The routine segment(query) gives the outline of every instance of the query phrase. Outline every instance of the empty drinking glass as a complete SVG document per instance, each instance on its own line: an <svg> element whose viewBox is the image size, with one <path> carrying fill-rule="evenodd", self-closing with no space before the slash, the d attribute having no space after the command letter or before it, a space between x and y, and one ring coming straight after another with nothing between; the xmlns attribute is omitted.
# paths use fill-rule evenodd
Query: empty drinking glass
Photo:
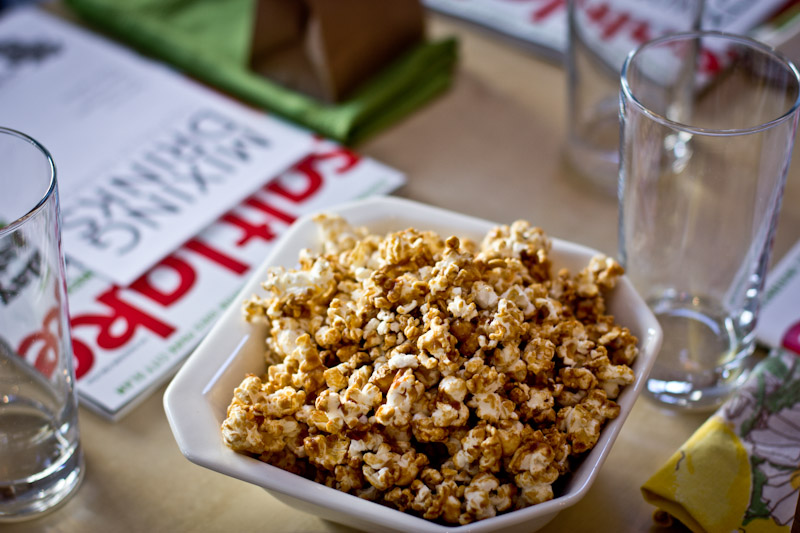
<svg viewBox="0 0 800 533"><path fill-rule="evenodd" d="M771 48L745 37L715 32L692 32L650 41L630 54L623 67L621 93L622 140L619 191L619 242L621 259L632 281L658 317L664 331L664 343L645 390L650 397L676 407L709 409L720 404L745 375L754 346L754 333L769 252L795 136L800 100L800 78L794 65Z"/></svg>
<svg viewBox="0 0 800 533"><path fill-rule="evenodd" d="M615 194L619 162L619 77L622 64L630 51L646 41L668 34L700 29L701 20L704 4L704 0L653 0L646 2L638 0L568 0L568 19L569 43L566 58L568 81L568 130L566 153L571 164L585 178L610 194Z"/></svg>
<svg viewBox="0 0 800 533"><path fill-rule="evenodd" d="M54 164L48 152L34 140L18 132L0 127L0 522L22 520L36 516L58 505L78 487L84 472L83 459L79 442L78 419L66 294L64 261L61 252L59 208Z"/></svg>

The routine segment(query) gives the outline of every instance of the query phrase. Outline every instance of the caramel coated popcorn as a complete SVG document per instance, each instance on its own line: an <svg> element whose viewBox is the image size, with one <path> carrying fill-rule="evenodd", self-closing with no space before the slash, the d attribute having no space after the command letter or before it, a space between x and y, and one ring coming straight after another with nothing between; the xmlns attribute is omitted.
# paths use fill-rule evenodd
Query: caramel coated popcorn
<svg viewBox="0 0 800 533"><path fill-rule="evenodd" d="M606 421L619 415L616 399L622 387L632 383L637 339L606 314L604 294L613 288L623 269L612 259L598 256L574 276L564 269L552 275L548 255L551 244L542 230L522 221L492 229L480 244L411 229L380 236L350 226L338 216L318 215L323 244L321 254L303 250L297 271L274 267L263 284L267 297L254 296L243 306L247 321L267 323L266 356L269 371L263 376L248 375L235 391L221 430L226 444L235 450L342 491L441 523L466 524L554 498L555 481L570 471L571 464L595 445Z"/></svg>

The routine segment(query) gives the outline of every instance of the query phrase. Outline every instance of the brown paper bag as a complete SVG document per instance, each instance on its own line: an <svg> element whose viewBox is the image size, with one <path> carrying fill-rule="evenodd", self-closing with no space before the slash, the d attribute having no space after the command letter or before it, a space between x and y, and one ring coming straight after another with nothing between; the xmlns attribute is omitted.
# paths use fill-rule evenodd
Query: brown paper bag
<svg viewBox="0 0 800 533"><path fill-rule="evenodd" d="M257 0L250 60L251 69L283 85L329 102L341 101L362 83L405 50L422 39L424 34L423 9L419 0Z"/></svg>

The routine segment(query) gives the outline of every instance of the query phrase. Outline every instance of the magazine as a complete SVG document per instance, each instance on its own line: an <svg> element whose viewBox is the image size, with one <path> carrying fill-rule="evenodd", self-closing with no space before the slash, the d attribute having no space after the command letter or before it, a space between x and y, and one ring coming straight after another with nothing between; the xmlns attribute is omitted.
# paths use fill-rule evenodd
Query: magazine
<svg viewBox="0 0 800 533"><path fill-rule="evenodd" d="M767 277L756 329L757 341L770 348L784 348L800 355L800 294L800 240L792 248L770 271Z"/></svg>
<svg viewBox="0 0 800 533"><path fill-rule="evenodd" d="M277 175L309 152L313 141L308 133L288 123L245 106L117 44L33 8L15 9L0 20L0 116L4 126L26 133L44 145L52 154L57 168L62 218L62 237L67 253L80 258L87 267L121 284L127 285L180 245L258 188L266 178Z"/></svg>
<svg viewBox="0 0 800 533"><path fill-rule="evenodd" d="M115 285L68 260L68 288L76 378L80 398L85 405L110 418L116 419L128 412L148 391L161 384L176 371L180 364L211 328L217 318L228 305L239 305L233 299L250 275L266 257L276 239L300 216L323 210L328 206L371 195L388 193L402 184L405 179L401 173L331 142L318 140L313 152L275 180L271 181L196 237L165 258L154 268L127 287Z"/></svg>
<svg viewBox="0 0 800 533"><path fill-rule="evenodd" d="M56 163L63 222L62 226L77 389L82 404L111 419L118 419L172 375L208 331L221 311L230 304L250 273L264 260L273 243L297 217L349 200L392 191L405 181L402 173L215 92L169 68L35 8L19 8L0 17L0 115L3 125L30 134L50 150ZM48 324L38 330L17 332L10 342L34 367Z"/></svg>
<svg viewBox="0 0 800 533"><path fill-rule="evenodd" d="M561 61L567 49L567 0L422 0L426 7L444 14L465 20L491 30L520 44L553 61ZM743 34L750 33L790 6L797 4L797 0L706 0L704 8L703 28L720 30ZM583 0L595 8L597 23L605 26L611 46L615 40L636 42L636 35L643 35L654 21L647 20L647 2L667 2L679 10L682 3L671 0L634 0L618 1L611 4L603 0ZM776 47L779 33L759 31L759 37L776 40L766 43ZM628 9L619 9L626 4L630 4Z"/></svg>

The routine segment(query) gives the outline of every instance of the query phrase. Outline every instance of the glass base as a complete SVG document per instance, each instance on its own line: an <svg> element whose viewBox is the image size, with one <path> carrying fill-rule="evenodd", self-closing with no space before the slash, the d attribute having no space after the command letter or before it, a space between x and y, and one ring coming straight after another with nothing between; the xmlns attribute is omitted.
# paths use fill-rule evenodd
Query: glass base
<svg viewBox="0 0 800 533"><path fill-rule="evenodd" d="M56 508L67 500L79 486L84 476L84 462L81 448L76 438L67 438L67 435L77 435L76 431L57 425L41 406L29 401L12 401L20 399L14 397L11 402L0 404L0 441L3 445L0 460L0 523L21 521L35 518Z"/></svg>
<svg viewBox="0 0 800 533"><path fill-rule="evenodd" d="M664 339L661 351L648 379L644 395L665 406L683 410L712 410L720 406L745 379L751 366L750 356L753 350L753 341L745 342L735 326L733 319L725 314L722 309L697 296L679 295L648 302L663 328Z"/></svg>

